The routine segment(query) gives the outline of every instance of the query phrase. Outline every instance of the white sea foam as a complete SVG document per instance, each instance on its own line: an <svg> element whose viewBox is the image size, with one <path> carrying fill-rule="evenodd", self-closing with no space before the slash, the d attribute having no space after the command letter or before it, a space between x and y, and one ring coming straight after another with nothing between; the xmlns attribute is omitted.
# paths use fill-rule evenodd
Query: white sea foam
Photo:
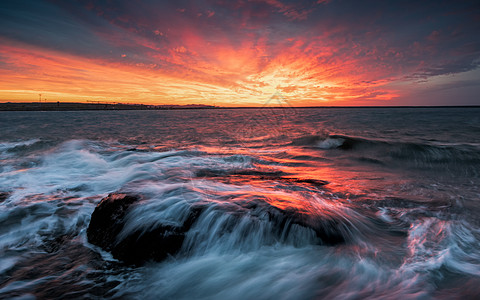
<svg viewBox="0 0 480 300"><path fill-rule="evenodd" d="M99 142L87 140L72 140L60 144L51 149L42 149L22 158L9 153L0 177L0 192L9 192L8 198L0 203L0 250L2 255L0 274L5 275L27 256L47 252L44 248L48 241L64 235L82 242L90 250L101 253L100 259L109 263L116 262L109 255L87 243L85 232L96 204L110 192L123 191L142 195L143 199L128 212L121 237L140 229L146 231L163 224L178 226L184 222L192 205L200 204L206 206L187 234L180 253L161 263L153 263L138 269L121 269L112 275L107 271L96 269L90 270L107 281L111 278L127 278L113 290L115 296L133 298L218 299L262 299L275 297L281 299L308 299L321 297L334 299L365 298L382 298L388 295L394 298L426 298L431 296L442 268L464 276L480 276L479 229L469 221L446 218L446 206L437 214L421 215L429 209L427 204L413 208L398 206L393 209L362 204L362 193L348 201L342 193L302 182L284 181L272 171L282 171L291 176L308 176L308 169L296 169L283 161L245 153L211 153L193 150L143 151L124 151L128 147L115 142ZM277 229L266 209L245 209L246 204L262 200L280 207L302 203L301 207L309 213L332 217L337 230L346 238L346 243L333 246L322 245L311 228L291 223L289 229L273 235ZM61 275L23 282L21 278L0 289L0 293L11 293L57 280ZM405 231L406 237L391 236L375 225L377 221L384 225L412 224ZM330 149L342 146L344 139L329 138L319 143L318 148ZM350 191L357 187L353 179L343 182ZM12 143L1 149L14 149L18 144ZM39 142L32 140L21 144L29 146ZM394 261L405 253L398 264Z"/></svg>
<svg viewBox="0 0 480 300"><path fill-rule="evenodd" d="M345 140L341 138L335 138L329 137L321 141L317 144L317 147L321 149L325 149L325 150L337 148L343 144Z"/></svg>

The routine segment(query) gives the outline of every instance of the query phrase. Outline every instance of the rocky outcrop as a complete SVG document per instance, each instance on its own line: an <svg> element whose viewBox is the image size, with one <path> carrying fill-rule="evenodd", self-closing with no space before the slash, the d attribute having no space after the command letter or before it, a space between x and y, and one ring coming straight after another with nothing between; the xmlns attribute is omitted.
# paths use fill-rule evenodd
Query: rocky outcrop
<svg viewBox="0 0 480 300"><path fill-rule="evenodd" d="M98 246L108 251L114 250L116 244L116 240L118 235L124 227L125 220L124 219L127 212L130 208L132 204L140 200L140 197L135 195L119 194L110 194L99 203L92 214L90 223L87 232L88 241L93 244Z"/></svg>
<svg viewBox="0 0 480 300"><path fill-rule="evenodd" d="M181 250L187 234L204 210L222 212L218 214L209 214L217 216L227 214L234 217L234 223L225 224L226 235L232 233L236 226L245 218L252 220L252 225L259 221L271 223L272 227L271 237L280 242L284 241L285 237L289 236L295 225L310 229L315 233L318 244L327 245L333 245L344 242L344 225L330 216L321 217L312 215L292 209L281 209L270 204L261 198L244 202L233 201L230 205L221 205L213 202L195 206L190 206L186 217L181 224L174 225L170 222L157 220L154 226L147 226L140 221L136 227L124 230L128 214L137 205L141 205L141 196L135 195L113 193L102 199L93 213L87 232L88 241L111 253L116 258L128 264L138 265L150 260L161 261L168 257L176 254ZM189 243L188 250L194 251ZM196 227L196 230L202 230L202 228ZM216 220L207 220L208 223Z"/></svg>
<svg viewBox="0 0 480 300"><path fill-rule="evenodd" d="M140 196L114 193L109 195L100 202L93 213L91 219L87 232L88 241L93 244L98 246L107 251L111 252L114 257L128 264L133 264L137 265L150 260L160 261L171 255L176 254L181 247L186 233L191 227L199 213L199 210L192 210L189 216L182 226L160 225L148 231L140 228L121 237L119 237L125 224L125 218L128 212L141 198Z"/></svg>

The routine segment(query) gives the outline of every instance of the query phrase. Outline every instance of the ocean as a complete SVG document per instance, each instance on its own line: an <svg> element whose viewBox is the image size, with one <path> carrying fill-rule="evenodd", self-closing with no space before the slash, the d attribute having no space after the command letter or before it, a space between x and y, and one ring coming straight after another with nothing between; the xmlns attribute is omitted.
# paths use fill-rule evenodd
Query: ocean
<svg viewBox="0 0 480 300"><path fill-rule="evenodd" d="M38 299L53 298L198 299L464 299L480 297L480 108L265 108L255 109L233 109L138 111L14 112L0 112L0 298ZM93 213L101 200L112 195L130 195L138 199L113 220L122 220L121 230L111 241L131 247L126 256L93 242L89 232ZM172 232L179 236L178 248L158 256L157 248L143 260L141 247L155 247Z"/></svg>

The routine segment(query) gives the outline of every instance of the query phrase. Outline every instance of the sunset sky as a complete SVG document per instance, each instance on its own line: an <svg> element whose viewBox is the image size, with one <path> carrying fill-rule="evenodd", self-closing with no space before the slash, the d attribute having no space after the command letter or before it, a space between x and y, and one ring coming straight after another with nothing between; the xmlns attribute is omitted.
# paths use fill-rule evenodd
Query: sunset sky
<svg viewBox="0 0 480 300"><path fill-rule="evenodd" d="M274 95L280 95L293 106L333 105L480 105L480 1L353 1L331 0L306 1L266 0L216 1L153 1L118 0L91 1L1 0L0 5L0 101L38 101L40 92L46 101L81 102L89 100L151 104L204 104L222 106L261 106Z"/></svg>

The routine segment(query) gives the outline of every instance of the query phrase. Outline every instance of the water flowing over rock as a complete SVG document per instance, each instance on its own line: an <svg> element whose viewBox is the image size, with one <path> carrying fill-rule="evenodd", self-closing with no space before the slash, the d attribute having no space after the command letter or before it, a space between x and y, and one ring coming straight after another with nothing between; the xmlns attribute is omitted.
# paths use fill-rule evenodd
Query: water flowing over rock
<svg viewBox="0 0 480 300"><path fill-rule="evenodd" d="M335 220L331 219L320 220L309 215L290 209L282 210L262 200L245 202L232 206L217 206L213 203L189 206L187 215L180 224L173 224L169 222L160 220L153 226L148 226L140 221L135 222L135 227L125 230L127 216L143 198L137 195L113 193L101 200L92 215L87 234L89 242L100 247L105 250L111 252L114 257L128 264L139 265L147 261L161 261L170 256L176 255L181 249L187 234L199 217L202 212L207 210L219 212L214 216L225 215L230 216L229 224L220 224L230 235L234 235L238 224L247 220L252 223L253 230L262 230L255 227L259 220L256 216L262 216L261 222L270 224L269 241L285 242L294 234L298 227L309 230L313 233L315 243L325 245L334 245L345 241L342 230L342 225ZM217 232L207 233L214 237L226 234ZM207 222L223 222L217 218ZM200 223L198 230L205 230ZM313 243L309 239L306 243ZM188 249L188 251L195 251L195 249Z"/></svg>
<svg viewBox="0 0 480 300"><path fill-rule="evenodd" d="M102 200L95 209L92 215L90 224L87 231L88 241L106 250L111 252L114 257L129 264L140 264L149 260L161 261L169 255L174 255L181 247L186 233L193 223L199 211L193 210L182 226L160 225L146 232L142 227L124 236L119 236L125 224L125 217L134 204L141 200L141 196L116 193L112 193Z"/></svg>

